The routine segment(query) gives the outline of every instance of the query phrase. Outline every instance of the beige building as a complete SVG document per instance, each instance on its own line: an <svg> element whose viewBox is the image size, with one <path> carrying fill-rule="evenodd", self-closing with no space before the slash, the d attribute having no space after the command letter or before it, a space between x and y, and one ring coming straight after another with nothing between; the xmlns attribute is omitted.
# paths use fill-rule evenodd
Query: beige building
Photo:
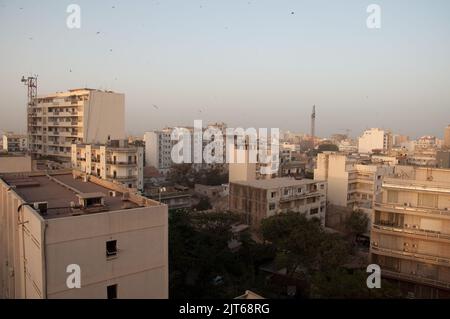
<svg viewBox="0 0 450 319"><path fill-rule="evenodd" d="M248 218L247 223L255 227L259 227L261 220L281 213L294 212L304 213L309 218L319 218L323 224L325 222L326 206L326 192L327 185L324 181L304 179L300 180L292 178L284 177L282 178L275 178L266 180L238 181L230 183L229 190L229 207L230 211L238 213L246 214Z"/></svg>
<svg viewBox="0 0 450 319"><path fill-rule="evenodd" d="M370 159L353 158L342 154L330 152L317 154L317 167L314 171L314 178L320 180L326 180L328 185L327 196L328 202L333 205L349 208L353 210L360 210L366 213L370 217L372 214L374 201L381 191L382 180L384 176L389 176L393 174L395 166L390 164L392 159L388 158L384 161L380 161L380 158L374 159L375 163Z"/></svg>
<svg viewBox="0 0 450 319"><path fill-rule="evenodd" d="M372 153L376 150L383 152L387 152L391 149L393 144L393 140L392 133L388 131L377 128L371 128L373 129L366 130L363 134L358 141L358 152L361 153L368 154Z"/></svg>
<svg viewBox="0 0 450 319"><path fill-rule="evenodd" d="M450 297L450 170L406 167L397 167L395 178L385 178L382 187L382 197L375 203L374 220L371 236L371 261L380 265L382 270L382 276L399 280L410 284L405 284L411 295L418 297Z"/></svg>
<svg viewBox="0 0 450 319"><path fill-rule="evenodd" d="M103 299L126 298L168 298L168 213L167 206L135 194L121 186L92 176L85 178L75 171L72 173L62 172L49 175L38 173L2 175L0 182L0 298L49 299L66 298L70 299L87 298ZM68 276L80 274L81 288L74 288L66 283L77 283ZM74 272L73 268L78 266L81 273Z"/></svg>
<svg viewBox="0 0 450 319"><path fill-rule="evenodd" d="M125 126L124 95L107 91L102 91L91 89L77 89L66 92L37 97L36 106L29 107L30 122L28 130L29 140L29 148L33 155L55 157L60 160L70 162L71 156L71 145L75 143L105 143L110 139L125 139Z"/></svg>
<svg viewBox="0 0 450 319"><path fill-rule="evenodd" d="M0 152L0 173L9 173L28 172L32 171L32 160L30 156L26 155L21 155L1 154Z"/></svg>
<svg viewBox="0 0 450 319"><path fill-rule="evenodd" d="M114 140L104 144L72 144L71 152L72 168L87 174L96 176L103 179L123 184L126 187L133 188L143 192L144 186L144 151L143 147L138 147L133 145L129 145L127 140Z"/></svg>
<svg viewBox="0 0 450 319"><path fill-rule="evenodd" d="M445 148L449 148L450 150L450 125L449 125L445 128L444 134L443 147Z"/></svg>
<svg viewBox="0 0 450 319"><path fill-rule="evenodd" d="M5 133L2 137L2 146L4 151L11 152L11 153L18 152L23 152L27 151L28 147L28 139L26 135L10 133Z"/></svg>

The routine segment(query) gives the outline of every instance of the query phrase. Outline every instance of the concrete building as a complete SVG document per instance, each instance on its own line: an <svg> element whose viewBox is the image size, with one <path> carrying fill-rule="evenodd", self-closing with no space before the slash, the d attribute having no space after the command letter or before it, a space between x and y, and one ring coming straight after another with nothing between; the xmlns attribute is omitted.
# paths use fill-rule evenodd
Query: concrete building
<svg viewBox="0 0 450 319"><path fill-rule="evenodd" d="M352 210L361 210L371 217L375 198L380 194L383 177L393 175L395 166L381 162L372 163L371 159L364 159L354 158L341 154L331 152L319 153L317 159L317 167L314 171L314 178L320 180L325 180L328 184L327 199L330 204L337 206L346 207Z"/></svg>
<svg viewBox="0 0 450 319"><path fill-rule="evenodd" d="M124 94L88 89L76 89L71 91L43 96L37 98L36 106L30 108L31 120L28 129L30 151L36 156L50 156L69 163L71 159L71 145L75 143L105 143L110 139L125 139L125 117Z"/></svg>
<svg viewBox="0 0 450 319"><path fill-rule="evenodd" d="M27 155L19 155L6 153L4 154L0 153L0 173L9 173L28 172L32 171L33 165L31 157Z"/></svg>
<svg viewBox="0 0 450 319"><path fill-rule="evenodd" d="M145 148L145 160L146 158L145 166L147 167L151 166L154 167L164 174L168 172L172 166L173 162L171 156L171 152L173 147L178 141L171 141L172 128L166 128L162 130L150 132L146 132L144 136Z"/></svg>
<svg viewBox="0 0 450 319"><path fill-rule="evenodd" d="M385 178L382 185L382 197L375 203L374 218L371 233L371 262L381 265L382 276L404 282L405 289L413 296L421 298L443 297L450 298L450 170L410 167L397 167L395 178Z"/></svg>
<svg viewBox="0 0 450 319"><path fill-rule="evenodd" d="M238 181L230 183L229 192L229 207L230 211L247 215L247 224L252 226L258 228L262 219L283 213L292 212L304 213L309 218L319 218L323 224L325 223L327 183L324 181L304 179L300 180L284 177L286 178L275 178L266 180Z"/></svg>
<svg viewBox="0 0 450 319"><path fill-rule="evenodd" d="M450 169L450 149L448 150L438 150L436 155L436 159L437 167L439 168Z"/></svg>
<svg viewBox="0 0 450 319"><path fill-rule="evenodd" d="M450 149L450 125L448 125L445 129L444 134L443 145L441 145L445 148L446 148Z"/></svg>
<svg viewBox="0 0 450 319"><path fill-rule="evenodd" d="M393 143L392 136L391 132L377 128L371 128L373 129L366 130L363 134L358 141L358 152L368 154L372 153L376 150L383 152L388 152L391 148Z"/></svg>
<svg viewBox="0 0 450 319"><path fill-rule="evenodd" d="M28 150L28 139L26 135L10 133L5 133L2 137L2 144L3 150L11 153L18 152L24 152Z"/></svg>
<svg viewBox="0 0 450 319"><path fill-rule="evenodd" d="M72 168L87 174L92 175L107 180L122 184L126 187L136 189L140 191L144 190L144 151L143 147L138 147L128 144L128 140L113 140L104 145L98 144L72 144L71 153Z"/></svg>
<svg viewBox="0 0 450 319"><path fill-rule="evenodd" d="M48 175L40 173L2 175L0 182L0 298L17 299L61 299L168 298L168 211L167 206L135 194L122 186L91 176L85 177L75 171L72 173L65 172ZM79 265L81 288L70 289L67 283L69 277Z"/></svg>

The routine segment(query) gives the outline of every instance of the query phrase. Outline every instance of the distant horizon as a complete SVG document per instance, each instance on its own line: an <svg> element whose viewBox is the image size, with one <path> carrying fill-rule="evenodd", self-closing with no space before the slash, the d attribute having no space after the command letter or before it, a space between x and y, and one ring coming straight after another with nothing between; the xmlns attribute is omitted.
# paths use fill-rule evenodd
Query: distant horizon
<svg viewBox="0 0 450 319"><path fill-rule="evenodd" d="M352 137L358 137L366 128L379 127L413 138L429 135L441 138L450 120L450 1L436 0L431 4L424 0L375 1L381 7L381 29L369 29L366 24L367 8L373 1L360 0L330 1L322 0L238 1L173 0L161 1L76 1L81 8L81 29L69 29L66 25L68 1L0 0L0 38L3 58L0 63L0 131L24 131L26 124L26 89L20 81L21 76L39 75L38 94L49 94L73 88L88 87L124 93L126 97L126 132L135 135L166 126L188 125L198 118L208 122L224 122L233 127L274 127L308 134L312 104L317 106L316 135L326 137L349 130Z"/></svg>

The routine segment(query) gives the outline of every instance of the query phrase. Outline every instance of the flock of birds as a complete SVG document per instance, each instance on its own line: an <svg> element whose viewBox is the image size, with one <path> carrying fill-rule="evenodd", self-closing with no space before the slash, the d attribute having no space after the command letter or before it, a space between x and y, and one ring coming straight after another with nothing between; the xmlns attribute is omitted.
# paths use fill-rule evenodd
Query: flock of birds
<svg viewBox="0 0 450 319"><path fill-rule="evenodd" d="M155 110L159 110L159 106L155 104L152 105ZM206 108L202 109L204 110L200 109L198 111L199 113L203 113L203 111L206 111ZM101 35L101 31L96 31L96 35L98 36ZM31 36L27 38L31 41L34 39ZM73 72L72 68L69 68L69 73L71 73ZM117 7L114 5L110 7L112 8L110 9L114 9ZM5 6L4 2L3 4L2 2L1 7L4 8ZM24 8L23 7L19 7L19 10L24 10ZM113 49L111 48L110 47L109 52L113 52ZM293 15L296 13L293 11L292 10L291 15ZM154 4L159 5L159 1ZM200 4L200 9L203 8L202 4L201 6ZM252 1L248 1L249 6L251 2ZM224 28L228 30L228 27L226 27ZM117 77L114 79L117 80Z"/></svg>

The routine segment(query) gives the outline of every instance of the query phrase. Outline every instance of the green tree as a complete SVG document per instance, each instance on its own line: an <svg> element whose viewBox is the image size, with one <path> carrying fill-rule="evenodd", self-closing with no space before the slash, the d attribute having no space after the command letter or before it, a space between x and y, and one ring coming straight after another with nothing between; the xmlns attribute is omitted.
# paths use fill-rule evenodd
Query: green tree
<svg viewBox="0 0 450 319"><path fill-rule="evenodd" d="M348 233L351 237L354 243L356 241L356 237L363 234L367 232L368 227L369 223L369 219L367 215L363 212L359 210L355 211L354 211L346 218L345 223L345 228Z"/></svg>

